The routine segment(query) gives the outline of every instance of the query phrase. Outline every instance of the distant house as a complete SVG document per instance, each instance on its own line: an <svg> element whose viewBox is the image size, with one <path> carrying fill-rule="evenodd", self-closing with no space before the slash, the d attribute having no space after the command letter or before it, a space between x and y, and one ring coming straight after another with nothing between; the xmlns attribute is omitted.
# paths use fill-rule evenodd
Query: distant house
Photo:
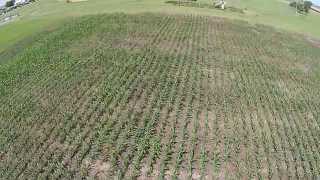
<svg viewBox="0 0 320 180"><path fill-rule="evenodd" d="M312 10L317 12L320 13L320 6L313 5L312 7L311 5L311 8Z"/></svg>
<svg viewBox="0 0 320 180"><path fill-rule="evenodd" d="M15 0L15 5L21 5L29 3L30 0Z"/></svg>

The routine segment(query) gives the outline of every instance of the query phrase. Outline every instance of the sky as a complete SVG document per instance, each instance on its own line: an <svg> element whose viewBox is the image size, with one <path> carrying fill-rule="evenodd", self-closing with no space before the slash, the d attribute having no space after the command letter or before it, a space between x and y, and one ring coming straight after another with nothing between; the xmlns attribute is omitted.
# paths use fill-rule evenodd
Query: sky
<svg viewBox="0 0 320 180"><path fill-rule="evenodd" d="M4 4L4 0L0 0L0 6L3 6Z"/></svg>
<svg viewBox="0 0 320 180"><path fill-rule="evenodd" d="M8 0L0 0L0 7L5 5L5 2Z"/></svg>
<svg viewBox="0 0 320 180"><path fill-rule="evenodd" d="M312 0L313 3L317 5L320 5L320 0Z"/></svg>

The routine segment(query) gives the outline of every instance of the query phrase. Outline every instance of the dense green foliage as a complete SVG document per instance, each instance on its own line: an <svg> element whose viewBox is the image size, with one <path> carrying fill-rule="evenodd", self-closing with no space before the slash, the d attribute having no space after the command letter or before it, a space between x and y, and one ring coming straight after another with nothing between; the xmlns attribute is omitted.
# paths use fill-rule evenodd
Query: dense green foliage
<svg viewBox="0 0 320 180"><path fill-rule="evenodd" d="M312 4L312 2L310 1L294 1L289 4L292 7L296 8L299 13L308 13L311 8Z"/></svg>
<svg viewBox="0 0 320 180"><path fill-rule="evenodd" d="M109 177L143 178L152 177L185 179L189 177L210 179L214 177L233 179L245 178L250 179L286 179L291 178L311 179L320 174L320 74L319 49L308 44L296 37L275 31L265 26L254 26L240 22L223 19L198 16L167 16L147 14L133 15L115 14L83 17L35 40L31 46L17 53L11 60L0 66L0 179L78 179L88 177L105 179Z"/></svg>
<svg viewBox="0 0 320 180"><path fill-rule="evenodd" d="M15 0L10 0L6 2L5 6L8 7L14 6L15 2Z"/></svg>

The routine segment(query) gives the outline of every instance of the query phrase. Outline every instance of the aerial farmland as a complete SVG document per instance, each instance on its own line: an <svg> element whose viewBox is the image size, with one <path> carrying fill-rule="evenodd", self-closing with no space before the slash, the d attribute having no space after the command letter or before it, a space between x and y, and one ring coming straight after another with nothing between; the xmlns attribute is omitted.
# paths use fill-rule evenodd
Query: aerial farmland
<svg viewBox="0 0 320 180"><path fill-rule="evenodd" d="M281 1L265 2L265 9L257 6L257 0L251 2L227 1L226 8L222 10L213 6L211 1L181 2L173 3L159 0L141 1L130 0L112 1L91 0L78 2L43 0L27 4L2 15L18 15L0 28L0 179L318 179L320 175L320 30L310 28L320 25L315 23L320 17L317 13L312 11L307 14L296 14L296 9ZM276 14L278 9L267 9L273 6L293 14L284 15ZM255 15L263 22L256 22ZM279 19L269 20L279 15Z"/></svg>

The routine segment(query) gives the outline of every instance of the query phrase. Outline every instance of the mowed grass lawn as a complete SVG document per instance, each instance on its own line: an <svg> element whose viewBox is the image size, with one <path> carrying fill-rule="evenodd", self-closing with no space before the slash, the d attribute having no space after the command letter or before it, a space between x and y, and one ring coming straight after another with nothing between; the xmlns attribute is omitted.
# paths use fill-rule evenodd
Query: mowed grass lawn
<svg viewBox="0 0 320 180"><path fill-rule="evenodd" d="M79 179L83 178L110 179L114 177L130 179L158 178L163 179L213 178L238 179L313 179L320 176L320 97L319 49L308 44L301 38L260 25L254 26L243 22L195 15L182 15L178 16L143 14L131 15L115 14L82 17L54 31L38 37L26 48L15 54L10 61L0 67L0 134L0 179Z"/></svg>
<svg viewBox="0 0 320 180"><path fill-rule="evenodd" d="M132 14L144 12L153 12L169 14L194 14L210 16L219 16L237 19L245 20L253 24L264 24L273 26L282 29L309 35L320 38L320 15L312 12L308 15L297 15L294 8L289 7L287 0L270 0L266 1L256 0L228 0L228 5L234 7L242 9L246 13L240 13L229 11L225 11L204 8L184 7L180 7L165 3L167 0L90 0L83 2L71 3L67 3L63 0L39 0L37 2L19 9L10 13L19 15L16 21L0 27L0 52L22 40L43 31L50 30L59 27L59 24L70 20L74 17L91 14L95 14L119 12L123 12ZM212 4L212 0L199 0L198 3Z"/></svg>

